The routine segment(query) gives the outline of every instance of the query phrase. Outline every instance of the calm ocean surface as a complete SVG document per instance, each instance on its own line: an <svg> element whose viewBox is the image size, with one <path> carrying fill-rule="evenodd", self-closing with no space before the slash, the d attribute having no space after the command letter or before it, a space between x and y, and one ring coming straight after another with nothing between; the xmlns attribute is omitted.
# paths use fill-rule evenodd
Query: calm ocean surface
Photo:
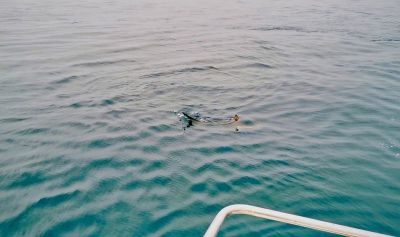
<svg viewBox="0 0 400 237"><path fill-rule="evenodd" d="M276 1L270 0L229 1L211 0L134 1L0 0L0 236L202 236L218 211L226 205L240 203L254 205L392 235L400 235L400 0L373 1L315 0ZM220 236L320 236L324 233L250 217L237 216L227 219ZM238 113L247 126L235 133L233 126L195 126L183 131L175 111L196 111L208 116L230 116Z"/></svg>

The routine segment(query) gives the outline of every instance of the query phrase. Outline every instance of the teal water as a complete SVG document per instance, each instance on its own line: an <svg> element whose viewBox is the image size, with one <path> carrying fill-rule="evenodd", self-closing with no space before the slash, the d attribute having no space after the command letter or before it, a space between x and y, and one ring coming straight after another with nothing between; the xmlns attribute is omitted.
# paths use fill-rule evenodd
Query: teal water
<svg viewBox="0 0 400 237"><path fill-rule="evenodd" d="M215 215L223 206L239 203L254 205L392 235L400 235L400 3L396 0L372 1L313 0L277 1L213 1L183 0L161 1L116 1L16 0L1 1L0 20L0 236L202 236ZM322 236L319 232L255 218L235 216L228 219L219 236ZM235 133L231 126L194 126L184 131L174 111L197 111L204 115L221 117L239 114L248 126Z"/></svg>

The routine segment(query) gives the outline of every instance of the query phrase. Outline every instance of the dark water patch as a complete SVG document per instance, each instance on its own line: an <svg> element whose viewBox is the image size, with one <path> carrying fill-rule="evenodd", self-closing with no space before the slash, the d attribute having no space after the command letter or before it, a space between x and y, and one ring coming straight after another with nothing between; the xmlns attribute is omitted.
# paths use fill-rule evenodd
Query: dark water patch
<svg viewBox="0 0 400 237"><path fill-rule="evenodd" d="M83 123L84 122L63 122L65 123L61 123L60 126L65 126L74 128L78 129L82 129L82 130L86 129L90 129L91 127L91 125Z"/></svg>
<svg viewBox="0 0 400 237"><path fill-rule="evenodd" d="M112 99L105 99L99 104L102 106L106 106L111 105L115 103Z"/></svg>
<svg viewBox="0 0 400 237"><path fill-rule="evenodd" d="M220 164L221 166L228 167L235 169L240 169L241 165L239 162L226 159L218 159L213 162L216 164Z"/></svg>
<svg viewBox="0 0 400 237"><path fill-rule="evenodd" d="M104 120L99 120L93 123L93 125L94 127L99 128L103 128L108 126L109 124L109 122L104 122Z"/></svg>
<svg viewBox="0 0 400 237"><path fill-rule="evenodd" d="M47 133L51 130L48 128L27 128L29 129L25 129L21 131L17 132L17 134L24 135L33 135Z"/></svg>
<svg viewBox="0 0 400 237"><path fill-rule="evenodd" d="M90 170L87 165L86 167L83 167L83 169L71 169L64 173L66 176L58 186L61 187L68 187L78 183L86 181Z"/></svg>
<svg viewBox="0 0 400 237"><path fill-rule="evenodd" d="M203 206L204 209L202 209L206 212L215 212L216 210L220 210L224 207L220 204L204 204L199 206Z"/></svg>
<svg viewBox="0 0 400 237"><path fill-rule="evenodd" d="M142 150L144 151L142 152L149 153L158 153L160 152L160 148L157 146L149 145L151 146L143 146Z"/></svg>
<svg viewBox="0 0 400 237"><path fill-rule="evenodd" d="M108 139L99 139L91 141L88 145L89 148L99 149L101 148L105 148L112 145L113 143Z"/></svg>
<svg viewBox="0 0 400 237"><path fill-rule="evenodd" d="M0 119L0 123L16 123L24 121L29 119L31 119L27 117L25 118L6 118Z"/></svg>
<svg viewBox="0 0 400 237"><path fill-rule="evenodd" d="M134 46L130 47L124 47L120 49L114 49L110 50L110 53L126 53L132 51L134 51L142 49L142 47L138 46Z"/></svg>
<svg viewBox="0 0 400 237"><path fill-rule="evenodd" d="M214 153L213 150L214 149L203 147L201 148L192 148L188 151L194 153L199 153L203 155L207 155L208 156Z"/></svg>
<svg viewBox="0 0 400 237"><path fill-rule="evenodd" d="M254 121L253 121L249 119L244 119L243 122L243 124L247 126L251 126L255 125Z"/></svg>
<svg viewBox="0 0 400 237"><path fill-rule="evenodd" d="M232 189L232 187L228 184L224 182L216 182L215 184L215 188L216 188L218 192L230 192Z"/></svg>
<svg viewBox="0 0 400 237"><path fill-rule="evenodd" d="M106 112L106 114L112 116L114 118L124 118L122 117L130 112L125 109L118 110L114 109L113 110ZM112 131L117 131L123 129L121 128L116 128ZM110 104L114 104L115 103L114 101Z"/></svg>
<svg viewBox="0 0 400 237"><path fill-rule="evenodd" d="M151 183L157 184L163 186L165 186L171 183L172 181L172 179L168 177L162 176L158 176L154 178L151 181Z"/></svg>
<svg viewBox="0 0 400 237"><path fill-rule="evenodd" d="M78 79L79 77L74 75L74 76L65 77L65 78L52 82L55 84L64 84L69 83Z"/></svg>
<svg viewBox="0 0 400 237"><path fill-rule="evenodd" d="M268 159L269 160L264 160L260 163L264 166L269 167L283 166L285 167L290 166L290 163L289 162L284 160L280 160Z"/></svg>
<svg viewBox="0 0 400 237"><path fill-rule="evenodd" d="M244 67L255 68L265 69L269 69L273 68L272 66L268 64L262 63L256 62L258 63L253 63L247 64L243 66L240 67Z"/></svg>
<svg viewBox="0 0 400 237"><path fill-rule="evenodd" d="M247 188L256 186L261 185L261 183L258 179L248 176L244 176L239 178L238 178L231 181L232 185L241 188Z"/></svg>
<svg viewBox="0 0 400 237"><path fill-rule="evenodd" d="M242 171L246 171L249 172L258 170L259 168L263 168L256 164L246 164L248 165L243 165L241 168Z"/></svg>
<svg viewBox="0 0 400 237"><path fill-rule="evenodd" d="M190 188L191 191L196 193L200 193L204 192L207 188L207 183L196 183L198 184L193 184Z"/></svg>
<svg viewBox="0 0 400 237"><path fill-rule="evenodd" d="M307 33L318 32L320 31L313 30L309 30L305 28L301 27L293 26L265 26L263 27L259 27L250 29L250 30L263 31L292 31L302 33Z"/></svg>
<svg viewBox="0 0 400 237"><path fill-rule="evenodd" d="M125 162L115 159L117 158L112 157L111 158L99 159L92 161L89 163L86 169L89 170L95 169L110 168L116 169L120 168L125 167Z"/></svg>
<svg viewBox="0 0 400 237"><path fill-rule="evenodd" d="M68 201L71 199L76 197L81 194L81 191L77 190L70 193L64 193L54 196L50 197L46 197L41 199L35 204L34 205L35 208L47 208L56 206L60 204Z"/></svg>
<svg viewBox="0 0 400 237"><path fill-rule="evenodd" d="M164 161L153 161L151 162L141 170L143 171L141 172L146 173L152 172L165 168L166 166L166 162Z"/></svg>
<svg viewBox="0 0 400 237"><path fill-rule="evenodd" d="M207 163L194 170L194 175L201 175L206 173L211 174L218 175L216 176L222 175L220 176L229 175L231 172L226 169L219 166L215 164L211 163Z"/></svg>
<svg viewBox="0 0 400 237"><path fill-rule="evenodd" d="M78 108L81 108L82 106L82 104L78 102L74 103L69 106L76 109Z"/></svg>
<svg viewBox="0 0 400 237"><path fill-rule="evenodd" d="M18 174L12 175L10 176L14 177L12 182L8 185L7 186L8 189L12 189L26 187L35 185L39 185L41 183L46 181L47 179L46 175L42 172L23 172L22 174Z"/></svg>
<svg viewBox="0 0 400 237"><path fill-rule="evenodd" d="M236 151L236 148L231 146L220 146L216 147L209 147L191 148L187 151L193 153L199 153L203 155L215 155L219 154L232 153Z"/></svg>
<svg viewBox="0 0 400 237"><path fill-rule="evenodd" d="M394 38L384 38L382 39L376 39L370 40L373 42L400 42L400 39Z"/></svg>
<svg viewBox="0 0 400 237"><path fill-rule="evenodd" d="M145 183L143 181L139 180L135 180L133 181L132 181L122 187L123 190L127 190L142 189L143 186L145 186Z"/></svg>
<svg viewBox="0 0 400 237"><path fill-rule="evenodd" d="M133 158L135 159L131 159L127 161L127 164L130 166L140 166L144 164L145 162L145 160L140 158Z"/></svg>
<svg viewBox="0 0 400 237"><path fill-rule="evenodd" d="M137 62L135 60L121 59L122 60L106 61L102 61L86 62L77 64L73 64L72 67L99 67L110 66L116 64L128 64Z"/></svg>
<svg viewBox="0 0 400 237"><path fill-rule="evenodd" d="M112 99L103 99L103 100L95 102L96 101L90 101L92 100L87 101L83 101L77 102L70 104L70 107L77 109L83 107L88 107L90 108L102 106L110 106L115 104L115 101Z"/></svg>
<svg viewBox="0 0 400 237"><path fill-rule="evenodd" d="M219 154L230 153L235 151L236 150L232 147L228 146L221 146L223 147L219 147L215 148L215 153Z"/></svg>
<svg viewBox="0 0 400 237"><path fill-rule="evenodd" d="M63 99L71 98L73 96L70 94L64 94L60 93L62 94L58 94L57 93L56 98Z"/></svg>
<svg viewBox="0 0 400 237"><path fill-rule="evenodd" d="M178 69L169 71L156 73L144 75L143 75L139 78L151 78L164 77L176 75L181 74L193 73L198 72L213 70L219 70L215 67L211 66L208 66L204 67L194 67Z"/></svg>
<svg viewBox="0 0 400 237"><path fill-rule="evenodd" d="M3 141L9 144L15 143L16 141L17 140L10 138L6 138L8 139L4 139Z"/></svg>
<svg viewBox="0 0 400 237"><path fill-rule="evenodd" d="M276 50L276 48L269 46L264 45L260 45L260 46L262 49L270 51L270 50L273 51L271 50Z"/></svg>

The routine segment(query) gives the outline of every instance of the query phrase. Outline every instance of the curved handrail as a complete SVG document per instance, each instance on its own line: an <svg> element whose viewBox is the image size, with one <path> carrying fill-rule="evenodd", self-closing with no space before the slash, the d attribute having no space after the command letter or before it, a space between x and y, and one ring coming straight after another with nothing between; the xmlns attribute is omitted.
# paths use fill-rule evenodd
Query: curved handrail
<svg viewBox="0 0 400 237"><path fill-rule="evenodd" d="M317 220L300 216L290 214L276 211L268 209L257 207L249 205L239 204L234 204L236 205L231 205L224 208L217 214L213 221L210 225L207 231L204 235L204 237L215 237L219 231L220 228L225 218L230 215L239 214L244 214L286 223L300 226L322 231L336 234L344 236L365 237L387 237L388 235L377 233L359 229L336 224Z"/></svg>

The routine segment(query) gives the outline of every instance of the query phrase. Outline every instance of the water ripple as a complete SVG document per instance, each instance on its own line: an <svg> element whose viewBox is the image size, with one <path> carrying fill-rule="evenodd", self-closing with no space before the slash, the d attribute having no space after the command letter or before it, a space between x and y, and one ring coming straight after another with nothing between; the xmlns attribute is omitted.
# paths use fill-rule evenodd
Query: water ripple
<svg viewBox="0 0 400 237"><path fill-rule="evenodd" d="M395 0L345 2L312 0L306 4L302 1L233 1L228 4L222 1L183 1L179 2L143 1L33 1L4 1L0 22L1 83L0 96L0 236L201 236L217 212L228 204L245 203L398 236L400 178L399 174L400 140L398 130L400 126L400 75L398 17L398 4ZM305 229L252 218L240 217L226 220L220 236L321 235ZM224 126L196 125L184 130L174 111L190 111L213 117L240 115L240 124Z"/></svg>

